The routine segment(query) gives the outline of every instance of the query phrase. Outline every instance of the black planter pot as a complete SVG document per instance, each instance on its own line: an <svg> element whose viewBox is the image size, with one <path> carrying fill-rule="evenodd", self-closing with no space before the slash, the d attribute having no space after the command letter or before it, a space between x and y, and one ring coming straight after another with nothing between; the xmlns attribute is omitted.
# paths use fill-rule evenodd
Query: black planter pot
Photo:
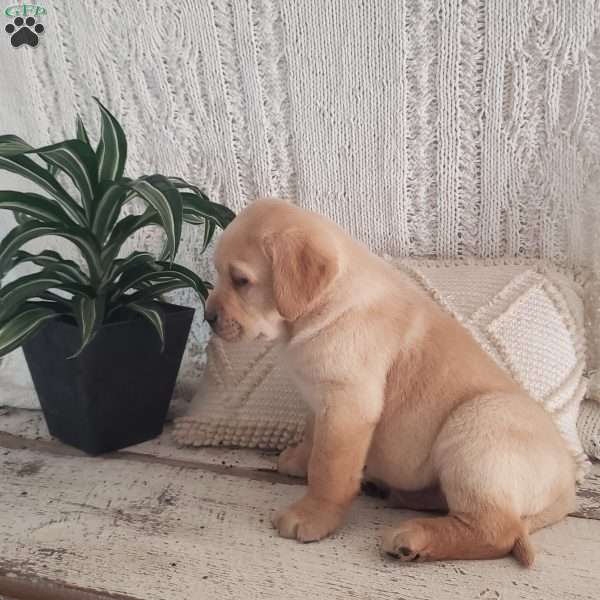
<svg viewBox="0 0 600 600"><path fill-rule="evenodd" d="M126 314L118 321L105 324L94 339L78 357L69 359L78 349L80 342L79 330L73 321L55 319L24 345L23 349L50 433L62 441L93 455L118 449L153 438L161 433L194 314L193 309L162 303L165 320L165 347L162 353L159 337L151 324L141 317Z"/></svg>

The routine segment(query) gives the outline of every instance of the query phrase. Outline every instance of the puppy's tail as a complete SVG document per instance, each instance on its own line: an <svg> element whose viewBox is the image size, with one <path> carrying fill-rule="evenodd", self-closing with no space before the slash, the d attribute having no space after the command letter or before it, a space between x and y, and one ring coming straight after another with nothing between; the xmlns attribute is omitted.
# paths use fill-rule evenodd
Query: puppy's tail
<svg viewBox="0 0 600 600"><path fill-rule="evenodd" d="M526 525L523 525L521 532L516 539L512 550L512 554L521 565L525 567L531 567L535 558L535 551L531 543Z"/></svg>

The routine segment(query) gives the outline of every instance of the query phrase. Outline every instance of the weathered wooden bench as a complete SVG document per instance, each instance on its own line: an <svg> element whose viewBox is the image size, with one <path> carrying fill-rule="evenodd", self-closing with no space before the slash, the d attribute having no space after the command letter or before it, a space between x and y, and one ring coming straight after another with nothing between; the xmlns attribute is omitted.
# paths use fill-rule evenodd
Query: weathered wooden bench
<svg viewBox="0 0 600 600"><path fill-rule="evenodd" d="M214 599L396 599L533 599L537 600L600 599L600 464L595 465L579 492L579 509L562 523L533 535L538 554L534 568L523 570L513 559L414 564L402 564L381 555L378 544L379 530L406 517L410 513L387 508L382 500L362 497L356 501L347 525L332 538L316 544L302 545L277 537L268 522L272 510L287 505L301 494L300 483L275 473L275 456L255 451L176 448L167 429L159 439L99 458L91 458L50 438L39 412L0 408L0 598L43 600L84 598L191 600Z"/></svg>

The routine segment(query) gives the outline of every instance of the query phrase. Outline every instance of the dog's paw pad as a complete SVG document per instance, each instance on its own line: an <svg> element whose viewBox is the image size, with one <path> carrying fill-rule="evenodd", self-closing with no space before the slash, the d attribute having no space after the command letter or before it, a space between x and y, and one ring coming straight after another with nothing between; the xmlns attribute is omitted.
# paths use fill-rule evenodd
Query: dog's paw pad
<svg viewBox="0 0 600 600"><path fill-rule="evenodd" d="M18 47L24 44L34 47L39 43L39 34L44 33L44 26L40 23L36 23L35 17L29 17L25 20L21 17L16 17L13 22L6 25L5 30L7 34L11 35L10 41L13 47Z"/></svg>
<svg viewBox="0 0 600 600"><path fill-rule="evenodd" d="M421 554L413 551L406 547L401 547L396 551L386 551L387 555L393 558L398 559L404 562L419 561L421 558Z"/></svg>
<svg viewBox="0 0 600 600"><path fill-rule="evenodd" d="M425 540L424 532L419 525L404 525L399 528L389 530L384 534L383 543L383 549L386 554L403 562L422 561L427 559L427 553L425 547Z"/></svg>

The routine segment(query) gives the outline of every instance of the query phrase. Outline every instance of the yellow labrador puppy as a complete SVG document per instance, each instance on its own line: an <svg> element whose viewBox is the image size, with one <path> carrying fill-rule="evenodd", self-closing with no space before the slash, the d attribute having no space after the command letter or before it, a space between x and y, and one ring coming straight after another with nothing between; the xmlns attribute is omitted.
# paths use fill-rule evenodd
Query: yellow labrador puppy
<svg viewBox="0 0 600 600"><path fill-rule="evenodd" d="M523 565L532 564L534 553L527 534L561 519L574 508L575 463L549 415L488 357L467 331L406 277L351 238L329 220L279 200L259 200L242 212L224 232L216 250L217 284L207 303L206 317L217 335L228 341L262 338L283 340L282 355L312 412L302 444L280 455L279 471L296 476L308 476L307 495L272 520L280 535L305 542L318 540L338 529L364 478L388 489L397 507L447 510L447 516L409 519L384 534L383 550L403 560L478 559L514 554Z"/></svg>

